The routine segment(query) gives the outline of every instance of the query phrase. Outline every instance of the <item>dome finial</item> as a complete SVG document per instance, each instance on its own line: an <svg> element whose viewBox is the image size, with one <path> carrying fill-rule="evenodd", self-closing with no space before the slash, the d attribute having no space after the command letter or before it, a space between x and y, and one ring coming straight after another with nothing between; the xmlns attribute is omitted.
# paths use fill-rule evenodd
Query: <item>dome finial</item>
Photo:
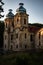
<svg viewBox="0 0 43 65"><path fill-rule="evenodd" d="M19 7L16 11L18 13L26 13L26 9L23 7L24 3L19 3L20 6Z"/></svg>
<svg viewBox="0 0 43 65"><path fill-rule="evenodd" d="M23 3L19 3L20 6L23 6L25 4Z"/></svg>
<svg viewBox="0 0 43 65"><path fill-rule="evenodd" d="M9 12L12 12L12 9L9 9Z"/></svg>

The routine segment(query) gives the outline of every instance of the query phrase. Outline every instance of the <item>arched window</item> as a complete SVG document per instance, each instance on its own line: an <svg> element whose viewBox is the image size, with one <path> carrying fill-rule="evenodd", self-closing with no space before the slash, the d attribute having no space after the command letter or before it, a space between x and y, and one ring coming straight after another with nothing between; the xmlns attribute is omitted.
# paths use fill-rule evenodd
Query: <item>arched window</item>
<svg viewBox="0 0 43 65"><path fill-rule="evenodd" d="M19 19L17 19L17 24L19 21Z"/></svg>
<svg viewBox="0 0 43 65"><path fill-rule="evenodd" d="M11 36L11 40L13 40L13 33Z"/></svg>
<svg viewBox="0 0 43 65"><path fill-rule="evenodd" d="M25 40L26 38L26 32L25 34Z"/></svg>
<svg viewBox="0 0 43 65"><path fill-rule="evenodd" d="M27 45L25 45L25 48L27 48Z"/></svg>
<svg viewBox="0 0 43 65"><path fill-rule="evenodd" d="M26 24L26 19L24 19L24 24Z"/></svg>
<svg viewBox="0 0 43 65"><path fill-rule="evenodd" d="M18 44L17 43L16 48L18 48Z"/></svg>
<svg viewBox="0 0 43 65"><path fill-rule="evenodd" d="M12 51L13 47L11 44L11 49Z"/></svg>

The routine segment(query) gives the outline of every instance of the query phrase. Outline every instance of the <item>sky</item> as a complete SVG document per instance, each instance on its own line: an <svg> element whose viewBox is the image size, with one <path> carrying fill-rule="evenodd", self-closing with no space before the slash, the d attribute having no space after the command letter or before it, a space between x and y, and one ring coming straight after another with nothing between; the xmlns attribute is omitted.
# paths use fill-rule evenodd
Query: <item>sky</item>
<svg viewBox="0 0 43 65"><path fill-rule="evenodd" d="M3 13L5 17L2 19L5 19L6 15L7 14L9 9L12 9L14 14L18 13L16 11L16 10L19 6L19 3L24 3L24 7L26 8L27 14L29 14L29 23L42 23L43 25L43 0L1 0L5 3L3 7L4 9L4 13Z"/></svg>

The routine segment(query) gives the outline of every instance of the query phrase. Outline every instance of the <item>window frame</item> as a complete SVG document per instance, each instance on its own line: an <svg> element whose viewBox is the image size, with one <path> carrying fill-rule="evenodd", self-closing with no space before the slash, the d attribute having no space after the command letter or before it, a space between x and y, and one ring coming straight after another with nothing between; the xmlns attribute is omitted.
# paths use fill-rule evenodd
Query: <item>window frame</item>
<svg viewBox="0 0 43 65"><path fill-rule="evenodd" d="M27 34L25 32L25 40L27 38Z"/></svg>
<svg viewBox="0 0 43 65"><path fill-rule="evenodd" d="M13 40L13 34L11 34L11 40Z"/></svg>
<svg viewBox="0 0 43 65"><path fill-rule="evenodd" d="M26 19L24 17L24 24L26 24Z"/></svg>

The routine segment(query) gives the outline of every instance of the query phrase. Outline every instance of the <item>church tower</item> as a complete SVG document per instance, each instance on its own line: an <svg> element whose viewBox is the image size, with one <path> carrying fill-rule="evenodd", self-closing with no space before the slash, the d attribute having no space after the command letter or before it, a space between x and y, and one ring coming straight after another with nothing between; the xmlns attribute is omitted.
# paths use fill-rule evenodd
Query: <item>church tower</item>
<svg viewBox="0 0 43 65"><path fill-rule="evenodd" d="M23 6L24 4L23 3L19 3L19 8L15 11L17 12L15 16L14 17L14 23L16 35L16 42L17 46L19 49L20 51L21 49L24 50L29 48L29 39L28 26L28 16L29 16L26 11L26 10Z"/></svg>
<svg viewBox="0 0 43 65"><path fill-rule="evenodd" d="M12 9L9 9L9 12L6 16L6 18L4 22L5 26L4 35L4 50L9 50L11 42L11 35L13 35L14 25L14 14L12 13ZM12 48L12 45L11 46Z"/></svg>
<svg viewBox="0 0 43 65"><path fill-rule="evenodd" d="M16 11L17 13L15 15L13 14L11 9L10 8L8 15L7 13L7 18L5 20L5 25L4 38L4 49L7 50L20 51L22 51L30 49L30 38L28 30L28 16L29 16L26 11L26 10L23 6L24 4L23 3L19 3L19 7Z"/></svg>

